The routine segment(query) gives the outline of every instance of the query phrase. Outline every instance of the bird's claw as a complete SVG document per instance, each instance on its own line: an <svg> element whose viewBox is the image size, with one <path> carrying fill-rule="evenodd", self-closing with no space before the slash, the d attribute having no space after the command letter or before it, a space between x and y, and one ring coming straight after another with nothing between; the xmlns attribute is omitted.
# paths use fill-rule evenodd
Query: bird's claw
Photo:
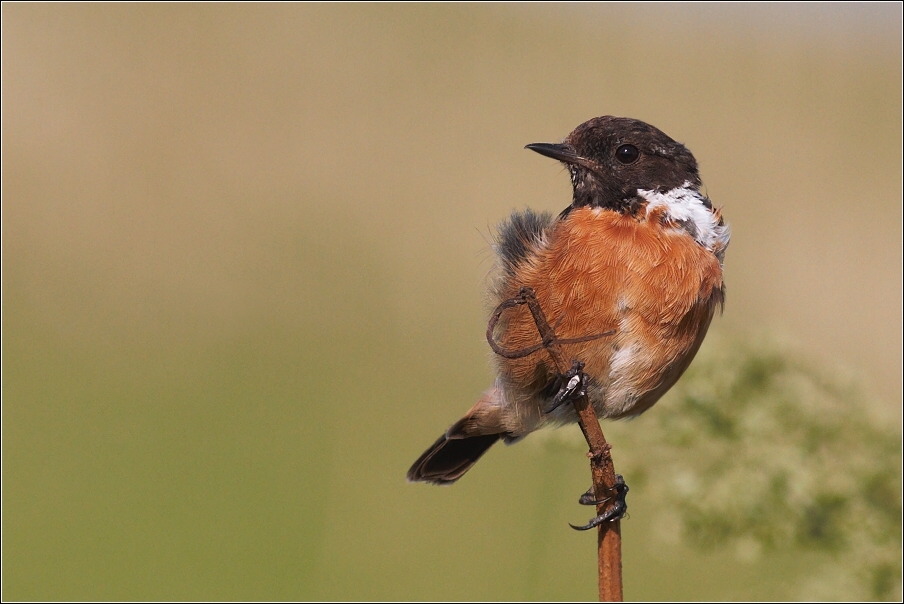
<svg viewBox="0 0 904 604"><path fill-rule="evenodd" d="M560 376L562 384L548 407L543 410L547 415L566 402L575 400L585 395L587 391L586 384L586 378L583 372L584 363L577 360L573 360L571 368L564 374Z"/></svg>
<svg viewBox="0 0 904 604"><path fill-rule="evenodd" d="M593 499L593 487L580 497L579 503L583 505L598 505L610 500L614 500L612 505L605 512L590 520L588 524L581 526L577 526L569 524L573 529L583 531L588 530L609 521L621 520L627 512L626 495L629 489L622 476L617 474L616 477L616 482L612 489L615 493L614 497L610 497L600 500Z"/></svg>

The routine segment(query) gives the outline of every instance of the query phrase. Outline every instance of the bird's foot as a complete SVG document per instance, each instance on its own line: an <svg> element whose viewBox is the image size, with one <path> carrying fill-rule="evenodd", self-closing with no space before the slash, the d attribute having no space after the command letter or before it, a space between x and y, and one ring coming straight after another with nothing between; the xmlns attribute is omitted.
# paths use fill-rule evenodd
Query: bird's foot
<svg viewBox="0 0 904 604"><path fill-rule="evenodd" d="M543 410L547 415L566 402L573 401L585 395L587 391L586 384L586 377L583 371L584 363L577 360L573 360L571 368L564 374L560 376L560 388L553 398L550 404Z"/></svg>
<svg viewBox="0 0 904 604"><path fill-rule="evenodd" d="M594 499L593 486L579 498L580 505L599 505L608 501L613 501L612 505L603 513L590 520L588 524L581 526L570 525L573 529L584 531L600 525L605 522L619 520L623 518L627 512L626 495L629 489L622 476L617 474L615 484L611 489L615 492L614 496L605 498L601 500Z"/></svg>

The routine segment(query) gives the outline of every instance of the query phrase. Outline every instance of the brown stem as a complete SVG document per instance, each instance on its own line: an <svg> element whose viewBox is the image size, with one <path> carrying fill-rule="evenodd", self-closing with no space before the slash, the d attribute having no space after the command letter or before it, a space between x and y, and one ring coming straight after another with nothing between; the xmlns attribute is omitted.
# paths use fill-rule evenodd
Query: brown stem
<svg viewBox="0 0 904 604"><path fill-rule="evenodd" d="M610 452L611 447L606 441L594 409L586 394L573 402L579 420L579 424L590 449L588 456L590 460L594 497L598 501L602 501L614 494L616 476ZM598 573L600 601L623 602L620 519L598 525ZM496 310L488 328L488 339L496 352L501 354L506 351L498 350L492 335L492 331L502 311L518 304L527 304L541 337L542 345L514 352L521 355L532 353L542 347L546 349L560 374L565 374L571 366L562 353L558 344L569 341L557 340L554 329L550 326L532 288L522 286L519 297L505 302ZM608 506L606 502L597 505L597 514L603 514ZM579 339L584 341L612 333L608 333Z"/></svg>

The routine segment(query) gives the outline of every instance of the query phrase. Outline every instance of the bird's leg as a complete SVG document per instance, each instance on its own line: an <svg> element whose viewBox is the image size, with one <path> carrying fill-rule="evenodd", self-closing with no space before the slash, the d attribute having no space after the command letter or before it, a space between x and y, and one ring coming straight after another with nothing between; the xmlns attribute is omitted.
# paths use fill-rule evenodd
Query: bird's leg
<svg viewBox="0 0 904 604"><path fill-rule="evenodd" d="M573 360L571 369L561 376L559 381L561 385L548 407L544 408L544 413L549 414L564 403L576 400L585 395L586 395L586 377L583 371L584 363L577 360Z"/></svg>
<svg viewBox="0 0 904 604"><path fill-rule="evenodd" d="M616 474L616 482L612 489L616 494L612 497L608 497L601 500L595 500L592 487L580 497L579 503L583 505L598 505L606 502L612 500L612 504L605 512L590 520L588 524L581 526L570 525L573 529L584 531L595 527L608 521L618 520L624 517L627 511L626 496L629 489L621 475Z"/></svg>
<svg viewBox="0 0 904 604"><path fill-rule="evenodd" d="M590 520L588 524L581 526L570 525L573 529L585 531L609 521L621 520L627 511L626 495L629 489L621 475L615 474L615 483L610 490L614 495L596 501L593 486L579 498L579 503L583 505L600 505L609 501L613 502L605 512ZM575 402L587 395L587 378L583 371L584 363L573 359L571 368L565 374L560 374L557 381L559 385L558 390L547 407L543 410L547 415L566 402Z"/></svg>

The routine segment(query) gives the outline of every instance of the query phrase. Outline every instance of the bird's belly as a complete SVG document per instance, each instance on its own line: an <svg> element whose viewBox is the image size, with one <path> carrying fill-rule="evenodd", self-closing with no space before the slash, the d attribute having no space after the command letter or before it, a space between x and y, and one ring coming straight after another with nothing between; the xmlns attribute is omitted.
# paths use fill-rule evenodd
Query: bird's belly
<svg viewBox="0 0 904 604"><path fill-rule="evenodd" d="M613 419L637 415L647 410L673 386L690 364L697 352L708 330L720 294L714 294L693 306L677 326L649 326L624 330L616 340L614 350L609 361L608 371L592 383L589 393L599 416Z"/></svg>

